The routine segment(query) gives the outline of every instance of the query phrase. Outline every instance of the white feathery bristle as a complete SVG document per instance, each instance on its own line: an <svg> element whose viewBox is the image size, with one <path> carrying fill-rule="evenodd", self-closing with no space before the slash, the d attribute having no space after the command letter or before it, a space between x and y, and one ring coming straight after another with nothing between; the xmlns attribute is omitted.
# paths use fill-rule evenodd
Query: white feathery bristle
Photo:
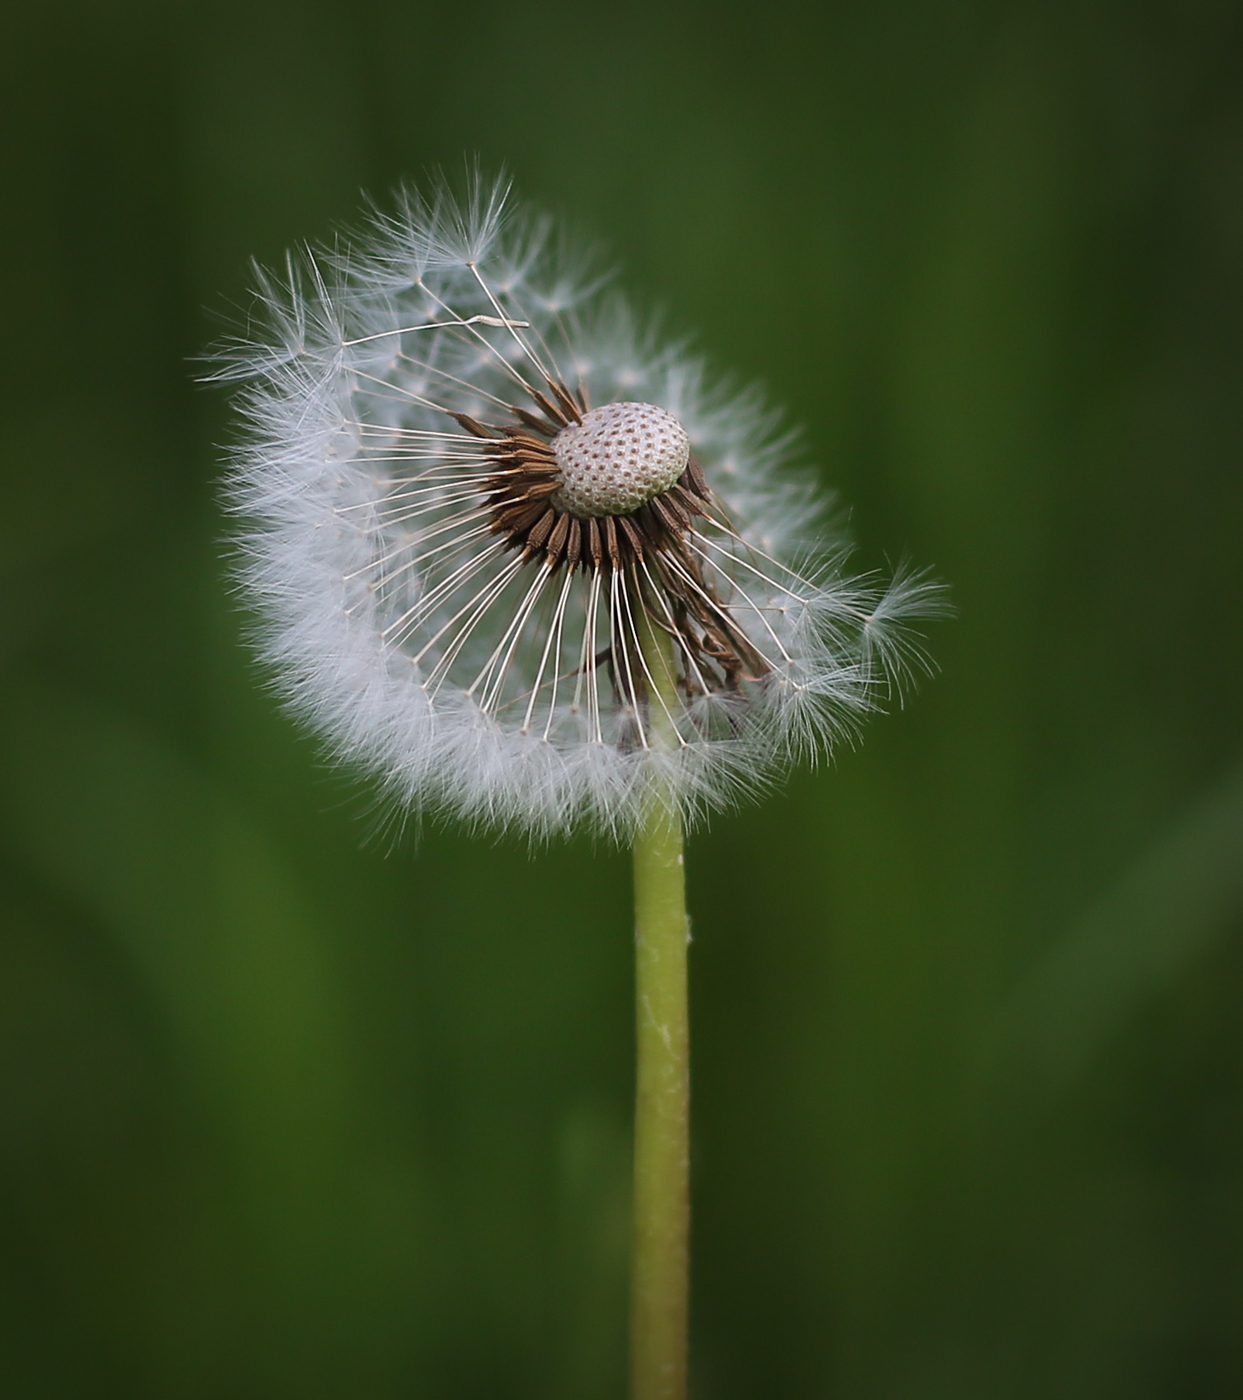
<svg viewBox="0 0 1243 1400"><path fill-rule="evenodd" d="M586 518L628 514L675 484L689 463L690 439L679 421L665 409L646 403L621 402L602 405L583 414L581 423L572 423L553 437L552 446L563 483L556 499L573 515Z"/></svg>

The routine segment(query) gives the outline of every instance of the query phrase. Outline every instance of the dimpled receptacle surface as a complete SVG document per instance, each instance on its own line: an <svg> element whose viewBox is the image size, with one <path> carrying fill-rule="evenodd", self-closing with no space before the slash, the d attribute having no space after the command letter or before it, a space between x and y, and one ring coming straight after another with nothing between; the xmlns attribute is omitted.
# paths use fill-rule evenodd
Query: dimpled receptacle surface
<svg viewBox="0 0 1243 1400"><path fill-rule="evenodd" d="M567 426L551 442L564 482L554 502L574 516L587 517L628 514L675 484L688 464L690 447L688 435L675 417L660 407L642 403L625 402L602 405L585 413L581 423Z"/></svg>

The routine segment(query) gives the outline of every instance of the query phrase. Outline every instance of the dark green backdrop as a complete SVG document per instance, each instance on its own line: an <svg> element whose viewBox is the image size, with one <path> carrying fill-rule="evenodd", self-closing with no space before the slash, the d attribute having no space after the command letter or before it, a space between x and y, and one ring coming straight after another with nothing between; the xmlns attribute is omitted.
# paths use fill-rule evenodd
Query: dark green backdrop
<svg viewBox="0 0 1243 1400"><path fill-rule="evenodd" d="M230 432L224 396L192 387L192 364L246 287L247 261L326 234L372 193L469 152L613 247L628 285L725 365L764 380L807 429L808 454L850 504L865 563L908 554L949 581L960 615L932 636L943 673L830 767L696 837L690 851L695 1059L695 1344L698 1400L1207 1400L1243 1392L1243 412L1243 11L1215 0L876 0L872 3L401 3L397 0L50 0L13 7L0 46L3 149L0 807L4 923L0 957L0 1392L20 1400L618 1400L622 1393L630 1036L627 862L582 844L538 854L434 830L392 852L363 847L367 798L292 730L258 685L219 563L218 445Z"/></svg>

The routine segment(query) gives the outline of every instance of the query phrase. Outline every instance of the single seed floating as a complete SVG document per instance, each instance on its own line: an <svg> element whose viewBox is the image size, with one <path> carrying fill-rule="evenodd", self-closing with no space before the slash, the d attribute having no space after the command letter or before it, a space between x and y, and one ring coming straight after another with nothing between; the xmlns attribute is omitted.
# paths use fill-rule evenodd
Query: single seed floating
<svg viewBox="0 0 1243 1400"><path fill-rule="evenodd" d="M661 407L644 403L623 402L606 404L584 413L581 422L566 427L553 438L551 446L563 481L553 503L578 518L627 515L676 484L689 463L690 439L676 418Z"/></svg>

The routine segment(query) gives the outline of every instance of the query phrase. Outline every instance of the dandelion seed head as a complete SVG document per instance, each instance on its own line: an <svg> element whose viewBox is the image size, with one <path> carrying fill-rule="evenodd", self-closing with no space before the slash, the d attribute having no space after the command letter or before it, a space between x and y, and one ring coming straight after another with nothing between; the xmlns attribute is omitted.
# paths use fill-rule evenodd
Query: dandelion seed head
<svg viewBox="0 0 1243 1400"><path fill-rule="evenodd" d="M336 756L378 780L385 797L400 808L546 836L584 826L625 839L654 793L676 802L688 818L763 792L793 761L815 760L927 661L909 622L938 610L936 587L906 571L891 585L847 575L840 541L825 536L823 492L787 465L795 441L757 393L715 376L682 344L665 342L540 218L513 208L505 187L478 180L462 199L408 192L362 236L258 276L258 334L224 351L215 377L241 381L246 434L233 456L227 492L240 523L238 576L258 618L259 649L288 705L317 731ZM673 657L674 686L661 688L652 675L652 637Z"/></svg>

